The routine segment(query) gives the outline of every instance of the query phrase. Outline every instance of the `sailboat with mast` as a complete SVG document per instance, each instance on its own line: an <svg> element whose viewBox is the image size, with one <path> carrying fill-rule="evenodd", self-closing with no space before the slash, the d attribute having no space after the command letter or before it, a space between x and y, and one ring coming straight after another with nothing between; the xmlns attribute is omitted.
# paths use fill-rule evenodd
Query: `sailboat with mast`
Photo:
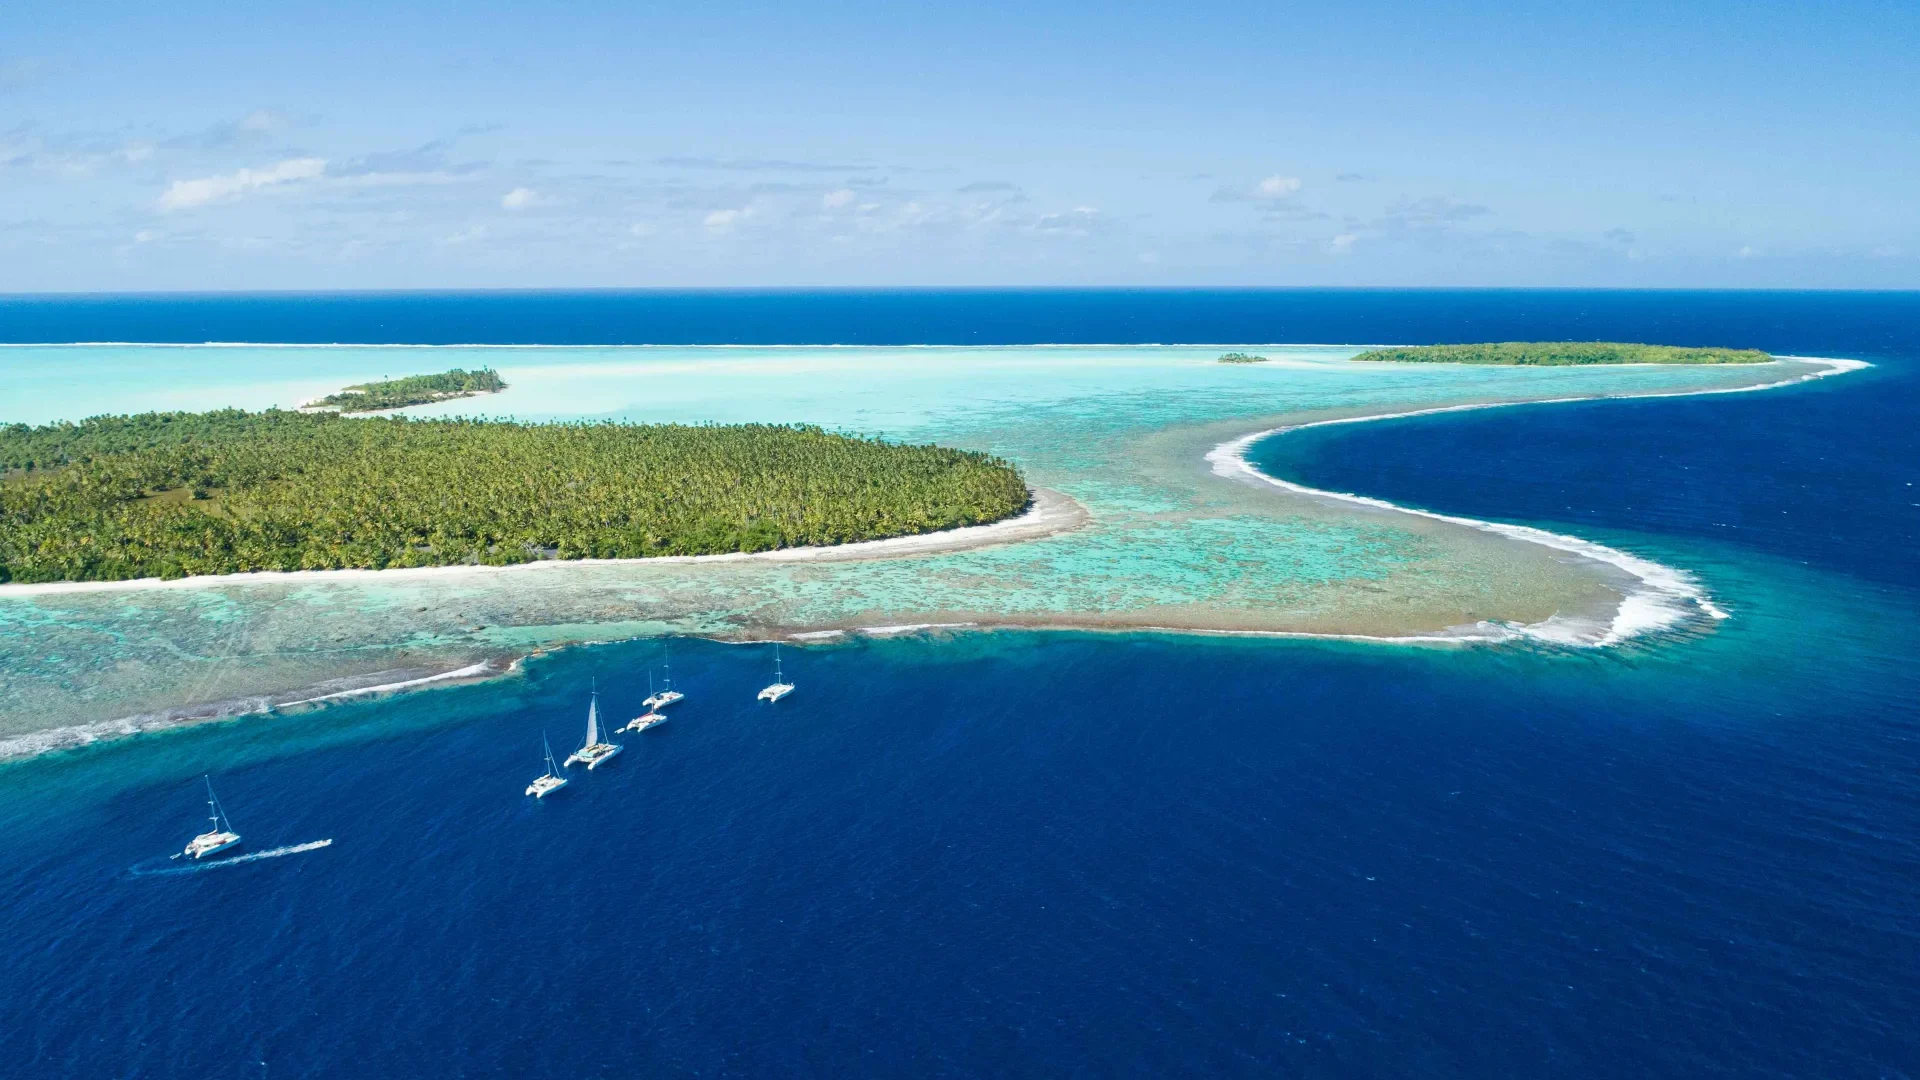
<svg viewBox="0 0 1920 1080"><path fill-rule="evenodd" d="M197 860L219 853L240 844L242 839L232 828L211 787L210 776L205 777L211 826L209 831L195 836L183 851L172 858L187 856Z"/></svg>
<svg viewBox="0 0 1920 1080"><path fill-rule="evenodd" d="M659 711L660 694L653 689L652 673L649 672L650 694L642 703L647 711L631 720L619 730L623 732L639 732L666 721L667 716Z"/></svg>
<svg viewBox="0 0 1920 1080"><path fill-rule="evenodd" d="M541 799L567 785L570 780L561 774L551 750L550 744L543 731L543 747L547 769L545 774L533 781L526 790L526 794Z"/></svg>
<svg viewBox="0 0 1920 1080"><path fill-rule="evenodd" d="M775 679L774 683L762 689L757 696L758 701L776 702L794 690L796 686L785 681L781 666L780 644L776 641L775 672Z"/></svg>
<svg viewBox="0 0 1920 1080"><path fill-rule="evenodd" d="M654 699L650 697L646 702L648 711L632 719L620 730L624 732L642 732L654 726L665 722L668 718L665 714L658 711L653 704Z"/></svg>
<svg viewBox="0 0 1920 1080"><path fill-rule="evenodd" d="M619 754L623 748L617 744L601 741L598 721L597 688L591 697L585 743L566 760L565 765L569 767L577 763L586 764L590 772Z"/></svg>
<svg viewBox="0 0 1920 1080"><path fill-rule="evenodd" d="M670 655L663 644L663 662L665 673L664 688L652 693L651 674L650 672L650 695L643 703L649 711L656 712L683 699L685 695L673 689L671 674Z"/></svg>

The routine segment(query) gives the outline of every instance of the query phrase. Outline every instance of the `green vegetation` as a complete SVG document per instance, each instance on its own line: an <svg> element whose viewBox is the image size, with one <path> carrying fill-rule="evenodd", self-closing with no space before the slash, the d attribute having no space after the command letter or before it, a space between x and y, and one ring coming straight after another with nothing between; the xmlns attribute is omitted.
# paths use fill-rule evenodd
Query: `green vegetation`
<svg viewBox="0 0 1920 1080"><path fill-rule="evenodd" d="M1762 351L1718 348L1693 348L1608 342L1505 342L1495 343L1385 348L1370 350L1352 358L1358 361L1418 362L1536 366L1565 366L1595 364L1733 364L1770 362L1774 357Z"/></svg>
<svg viewBox="0 0 1920 1080"><path fill-rule="evenodd" d="M313 402L313 406L337 408L341 413L359 413L400 408L408 406L502 391L507 385L492 368L482 368L472 372L457 368L440 374L419 375L349 386L342 391Z"/></svg>
<svg viewBox="0 0 1920 1080"><path fill-rule="evenodd" d="M78 424L0 426L0 581L111 580L277 570L397 567L583 558L705 554L876 539L988 522L1017 514L1029 501L1024 481L1011 465L982 453L843 436L810 426L565 424L343 417L330 413L224 411L97 417Z"/></svg>
<svg viewBox="0 0 1920 1080"><path fill-rule="evenodd" d="M1228 352L1219 357L1218 362L1232 364L1247 364L1269 362L1267 357L1237 352Z"/></svg>

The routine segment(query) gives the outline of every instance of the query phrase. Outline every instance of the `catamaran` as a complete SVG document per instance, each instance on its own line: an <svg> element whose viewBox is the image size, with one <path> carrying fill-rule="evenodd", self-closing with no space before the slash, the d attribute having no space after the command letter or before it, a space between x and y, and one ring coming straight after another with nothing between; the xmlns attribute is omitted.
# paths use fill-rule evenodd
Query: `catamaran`
<svg viewBox="0 0 1920 1080"><path fill-rule="evenodd" d="M559 768L556 764L548 740L543 732L543 747L547 768L546 773L531 783L525 793L538 799L543 799L549 794L567 785L569 779L559 773Z"/></svg>
<svg viewBox="0 0 1920 1080"><path fill-rule="evenodd" d="M757 696L757 700L772 702L776 702L794 690L795 686L785 681L781 669L780 646L776 641L776 675L775 682L761 690Z"/></svg>
<svg viewBox="0 0 1920 1080"><path fill-rule="evenodd" d="M663 723L669 718L651 707L648 712L636 717L627 723L620 731L626 732L640 732L658 724Z"/></svg>
<svg viewBox="0 0 1920 1080"><path fill-rule="evenodd" d="M172 858L188 856L196 860L224 851L241 843L241 837L233 831L230 822L219 805L212 789L209 776L206 781L211 827L209 831L195 836L183 851Z"/></svg>
<svg viewBox="0 0 1920 1080"><path fill-rule="evenodd" d="M566 760L565 765L569 767L577 763L584 763L591 771L620 753L622 746L601 741L598 724L597 689L593 694L590 704L585 743Z"/></svg>
<svg viewBox="0 0 1920 1080"><path fill-rule="evenodd" d="M683 699L685 695L672 689L670 656L664 656L665 671L664 688L651 694L643 703L650 712L656 712L665 707ZM649 672L650 690L652 692L652 676Z"/></svg>

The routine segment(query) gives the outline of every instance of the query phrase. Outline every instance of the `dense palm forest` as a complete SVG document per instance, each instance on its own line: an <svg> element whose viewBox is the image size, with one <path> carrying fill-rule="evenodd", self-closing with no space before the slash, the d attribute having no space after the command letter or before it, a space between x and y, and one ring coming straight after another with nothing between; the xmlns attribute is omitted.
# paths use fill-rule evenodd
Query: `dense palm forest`
<svg viewBox="0 0 1920 1080"><path fill-rule="evenodd" d="M1254 355L1241 352L1229 352L1221 355L1216 362L1230 364L1248 364L1268 362L1268 358L1264 356Z"/></svg>
<svg viewBox="0 0 1920 1080"><path fill-rule="evenodd" d="M1006 518L1024 509L1029 493L1015 468L986 454L931 446L906 446L834 434L812 426L738 425L522 424L494 421L340 417L333 413L225 411L98 417L76 424L0 426L0 581L110 580L274 570L396 567L582 558L704 554L855 541L926 532Z"/></svg>
<svg viewBox="0 0 1920 1080"><path fill-rule="evenodd" d="M1769 362L1774 358L1762 351L1719 348L1694 348L1610 342L1505 342L1497 343L1405 347L1373 349L1352 358L1361 361L1422 362L1538 366L1647 363L1660 364L1724 364Z"/></svg>
<svg viewBox="0 0 1920 1080"><path fill-rule="evenodd" d="M419 375L350 386L311 404L336 408L344 414L385 410L503 390L507 385L492 368L482 368L472 372L456 369L437 374Z"/></svg>

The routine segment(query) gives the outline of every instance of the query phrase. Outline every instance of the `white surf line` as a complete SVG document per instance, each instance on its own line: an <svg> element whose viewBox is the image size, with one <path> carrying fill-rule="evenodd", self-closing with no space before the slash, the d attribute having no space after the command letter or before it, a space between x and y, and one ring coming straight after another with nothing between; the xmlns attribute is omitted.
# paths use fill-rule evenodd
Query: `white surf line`
<svg viewBox="0 0 1920 1080"><path fill-rule="evenodd" d="M1501 624L1501 629L1531 638L1566 645L1601 647L1675 624L1686 616L1688 603L1718 621L1730 615L1714 603L1698 580L1687 572L1581 538L1525 526L1491 522L1402 506L1383 499L1310 487L1275 478L1254 467L1244 456L1252 444L1270 436L1308 428L1514 406L1600 400L1678 397L1765 390L1858 370L1872 365L1857 360L1788 356L1779 358L1821 364L1822 370L1768 383L1740 387L1575 396L1523 401L1476 403L1310 422L1258 431L1218 445L1205 456L1216 476L1268 484L1299 495L1402 513L1463 526L1577 555L1624 571L1640 582L1639 590L1625 593L1610 625L1598 637L1557 616L1536 624ZM1472 640L1470 633L1383 640Z"/></svg>
<svg viewBox="0 0 1920 1080"><path fill-rule="evenodd" d="M357 688L306 698L272 704L275 709L399 691L446 681L500 674L500 670L490 661L482 661L464 667L427 676L390 683Z"/></svg>
<svg viewBox="0 0 1920 1080"><path fill-rule="evenodd" d="M134 868L129 872L134 876L160 876L192 873L317 850L331 846L333 840L329 838L321 840L271 849L228 858L149 870Z"/></svg>

